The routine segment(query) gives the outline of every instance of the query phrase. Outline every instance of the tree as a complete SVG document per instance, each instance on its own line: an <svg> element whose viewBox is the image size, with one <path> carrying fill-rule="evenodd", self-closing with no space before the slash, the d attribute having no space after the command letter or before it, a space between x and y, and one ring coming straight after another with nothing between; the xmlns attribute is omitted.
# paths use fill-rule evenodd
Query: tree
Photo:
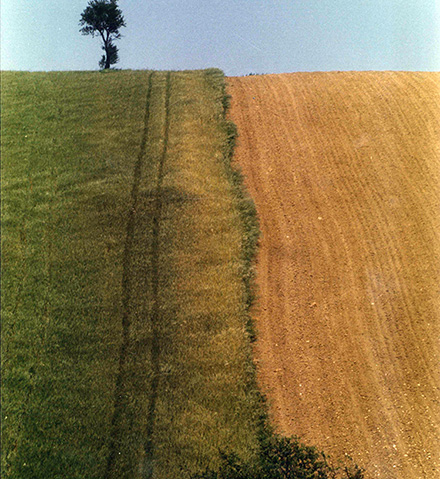
<svg viewBox="0 0 440 479"><path fill-rule="evenodd" d="M99 62L99 66L104 69L108 69L113 64L119 62L118 49L114 44L114 40L120 39L121 35L119 29L126 26L122 12L118 7L117 0L90 0L81 17L79 24L81 27L80 32L84 35L100 36L103 42L102 48L105 53Z"/></svg>

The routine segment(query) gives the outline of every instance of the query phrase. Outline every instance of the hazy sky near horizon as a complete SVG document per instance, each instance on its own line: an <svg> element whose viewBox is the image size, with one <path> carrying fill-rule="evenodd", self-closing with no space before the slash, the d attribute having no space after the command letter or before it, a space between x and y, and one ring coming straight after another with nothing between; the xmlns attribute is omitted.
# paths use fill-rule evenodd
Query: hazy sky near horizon
<svg viewBox="0 0 440 479"><path fill-rule="evenodd" d="M301 71L353 70L385 70L440 71L440 0L155 0L120 0L119 5L126 19L127 27L122 29L123 37L117 44L120 50L120 62L116 67L126 69L192 69L219 67L228 75L242 75L250 73L275 73ZM80 35L78 21L89 0L1 0L1 69L6 70L96 70L102 53L99 39Z"/></svg>

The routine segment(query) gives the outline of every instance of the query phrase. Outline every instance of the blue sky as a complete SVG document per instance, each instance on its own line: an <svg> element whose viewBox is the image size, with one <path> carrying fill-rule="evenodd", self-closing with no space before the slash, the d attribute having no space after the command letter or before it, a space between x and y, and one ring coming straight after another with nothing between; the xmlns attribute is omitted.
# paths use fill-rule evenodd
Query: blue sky
<svg viewBox="0 0 440 479"><path fill-rule="evenodd" d="M155 0L120 0L119 4L126 19L127 27L122 30L124 36L118 43L121 61L117 66L121 68L144 69L189 69L220 67L228 75L243 75L249 73L275 73L301 71L351 70L401 70L440 71L440 0ZM1 68L5 70L97 70L101 53L99 40L79 34L78 20L87 4L87 0L1 0Z"/></svg>

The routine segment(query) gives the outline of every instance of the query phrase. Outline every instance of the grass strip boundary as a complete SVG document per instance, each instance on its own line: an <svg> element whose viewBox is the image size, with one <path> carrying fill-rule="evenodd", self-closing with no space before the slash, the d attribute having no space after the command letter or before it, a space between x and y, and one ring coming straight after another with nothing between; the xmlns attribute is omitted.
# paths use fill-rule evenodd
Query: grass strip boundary
<svg viewBox="0 0 440 479"><path fill-rule="evenodd" d="M241 253L241 272L244 290L244 302L246 314L246 327L250 343L255 342L256 338L256 331L254 322L251 316L251 310L257 297L256 270L255 266L258 250L258 245L261 234L258 216L255 204L245 185L244 176L238 166L233 163L234 152L239 134L236 125L228 117L231 97L228 93L224 73L219 69L212 68L206 71L206 80L218 88L220 83L222 113L221 126L226 136L222 146L222 158L227 176L232 188L236 206L241 223L242 240ZM249 368L251 372L249 380L251 387L258 391L258 396L261 407L259 418L259 433L270 434L269 429L266 399L257 386L256 369L252 356L249 356Z"/></svg>
<svg viewBox="0 0 440 479"><path fill-rule="evenodd" d="M223 109L222 116L222 127L225 133L225 139L222 150L223 161L228 178L232 187L236 202L236 206L240 216L242 232L242 276L245 292L244 300L247 313L247 327L251 342L254 342L256 338L256 333L253 320L250 315L250 311L255 301L257 288L256 283L256 275L255 266L258 250L258 244L261 234L256 207L253 200L247 190L242 172L237 165L233 163L234 152L239 135L236 125L228 117L231 96L227 92L227 88L223 72L220 70L212 69L207 72L209 79L209 75L221 75L221 89L222 95L221 100Z"/></svg>
<svg viewBox="0 0 440 479"><path fill-rule="evenodd" d="M152 83L154 72L150 72L148 79L148 85L145 110L144 123L144 128L137 160L135 164L133 175L133 182L131 194L132 203L129 211L126 229L126 238L124 248L122 286L122 339L119 357L119 369L115 387L114 411L111 423L111 427L108 458L104 476L106 479L110 477L115 463L116 455L116 446L118 441L119 423L124 403L124 384L125 368L127 357L127 352L129 345L130 319L130 304L132 292L130 274L132 267L132 256L134 236L135 218L138 201L138 195L142 172L142 166L146 151L146 147L149 131L150 108L152 89Z"/></svg>

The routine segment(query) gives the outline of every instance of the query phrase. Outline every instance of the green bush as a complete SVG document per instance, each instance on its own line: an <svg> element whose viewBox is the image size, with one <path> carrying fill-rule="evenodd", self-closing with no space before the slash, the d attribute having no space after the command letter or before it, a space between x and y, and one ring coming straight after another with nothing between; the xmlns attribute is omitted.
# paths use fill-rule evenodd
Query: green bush
<svg viewBox="0 0 440 479"><path fill-rule="evenodd" d="M241 461L239 457L233 454L220 453L222 463L217 471L208 470L203 473L195 475L193 479L364 479L364 471L354 464L335 467L329 463L325 455L313 447L302 444L296 437L290 438L274 435L262 440L259 453L256 459L246 462Z"/></svg>

